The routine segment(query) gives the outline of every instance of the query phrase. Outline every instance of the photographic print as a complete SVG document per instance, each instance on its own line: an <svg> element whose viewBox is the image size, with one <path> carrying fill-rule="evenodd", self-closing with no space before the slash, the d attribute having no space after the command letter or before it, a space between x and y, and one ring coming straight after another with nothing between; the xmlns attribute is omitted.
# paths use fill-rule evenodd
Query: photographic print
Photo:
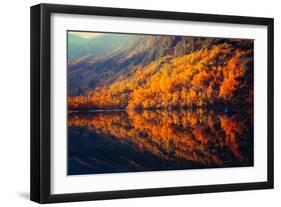
<svg viewBox="0 0 281 207"><path fill-rule="evenodd" d="M68 111L67 118L68 148L67 163L68 175L154 171L238 167L253 166L254 157L253 108L254 86L254 39L246 39L185 36L138 34L112 33L85 31L67 31L67 99Z"/></svg>
<svg viewBox="0 0 281 207"><path fill-rule="evenodd" d="M274 189L274 18L228 15L98 7L75 5L39 4L31 7L30 18L30 127L30 200L40 203L47 203L115 199L249 190Z"/></svg>

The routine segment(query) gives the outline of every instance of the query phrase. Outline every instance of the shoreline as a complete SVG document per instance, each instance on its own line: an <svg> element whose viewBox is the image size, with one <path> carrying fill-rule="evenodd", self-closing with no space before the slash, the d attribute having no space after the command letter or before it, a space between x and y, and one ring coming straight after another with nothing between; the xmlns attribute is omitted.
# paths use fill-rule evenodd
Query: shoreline
<svg viewBox="0 0 281 207"><path fill-rule="evenodd" d="M156 108L136 109L123 108L117 109L86 109L70 110L72 109L67 110L67 113L92 113L111 112L122 112L133 111L137 112L148 111L179 111L184 110L182 111L193 110L199 110L201 109L211 111L226 113L237 113L245 111L249 109L255 108L251 105L235 104L228 104L224 105L218 104L216 105L212 105L204 107L184 107L164 108Z"/></svg>

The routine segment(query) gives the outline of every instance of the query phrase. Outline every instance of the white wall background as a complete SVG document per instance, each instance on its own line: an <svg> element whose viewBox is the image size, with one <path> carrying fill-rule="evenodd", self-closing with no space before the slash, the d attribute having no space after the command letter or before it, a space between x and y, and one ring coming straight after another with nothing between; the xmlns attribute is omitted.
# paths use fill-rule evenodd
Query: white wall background
<svg viewBox="0 0 281 207"><path fill-rule="evenodd" d="M1 2L0 23L1 21L0 44L1 70L0 81L0 130L1 134L0 138L1 142L0 149L0 206L36 206L36 203L29 201L29 120L29 100L30 96L29 89L29 42L29 6L42 2L49 3L76 4L98 6L118 7L144 9L165 10L189 12L226 14L235 15L256 16L271 17L275 18L275 136L275 190L266 190L220 193L159 197L87 202L54 204L53 206L112 206L116 207L121 206L171 206L178 205L201 206L250 206L260 205L261 206L271 205L275 206L281 203L281 157L280 146L281 142L279 138L281 135L281 110L280 112L281 99L279 94L281 89L281 80L277 77L281 77L281 48L281 15L280 11L281 5L278 0L254 0L234 0L230 1L222 0L197 0L193 1L183 0L106 0L108 1L100 0L73 0L65 1L61 0L53 1L35 0L25 1L7 0Z"/></svg>

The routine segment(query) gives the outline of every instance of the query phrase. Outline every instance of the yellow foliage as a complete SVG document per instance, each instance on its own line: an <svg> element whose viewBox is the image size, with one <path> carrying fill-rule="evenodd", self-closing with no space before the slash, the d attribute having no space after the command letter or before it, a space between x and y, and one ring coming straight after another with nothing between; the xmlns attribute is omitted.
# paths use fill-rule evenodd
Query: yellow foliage
<svg viewBox="0 0 281 207"><path fill-rule="evenodd" d="M137 109L160 108L176 108L197 106L202 107L218 102L223 102L228 103L235 102L236 92L240 89L240 85L247 84L243 78L247 69L245 63L241 60L251 53L251 51L244 51L240 49L233 49L231 45L225 44L221 44L209 49L202 49L180 57L173 58L168 55L153 62L142 68L135 68L130 76L125 78L120 78L110 85L90 90L85 96L69 97L68 102L69 109L91 108L96 109L131 108ZM252 87L246 86L249 96L251 95ZM250 72L253 73L252 68Z"/></svg>

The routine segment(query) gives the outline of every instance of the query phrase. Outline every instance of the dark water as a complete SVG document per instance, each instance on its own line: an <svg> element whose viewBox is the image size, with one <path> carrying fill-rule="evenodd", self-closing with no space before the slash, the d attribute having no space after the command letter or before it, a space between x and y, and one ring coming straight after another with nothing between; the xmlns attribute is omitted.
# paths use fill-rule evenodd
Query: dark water
<svg viewBox="0 0 281 207"><path fill-rule="evenodd" d="M232 167L253 166L253 115L252 110L247 110L237 113L221 113L199 109L200 110L185 110L169 111L159 110L138 112L128 111L113 111L69 113L68 120L68 175L131 172L188 169L217 168L224 167Z"/></svg>

